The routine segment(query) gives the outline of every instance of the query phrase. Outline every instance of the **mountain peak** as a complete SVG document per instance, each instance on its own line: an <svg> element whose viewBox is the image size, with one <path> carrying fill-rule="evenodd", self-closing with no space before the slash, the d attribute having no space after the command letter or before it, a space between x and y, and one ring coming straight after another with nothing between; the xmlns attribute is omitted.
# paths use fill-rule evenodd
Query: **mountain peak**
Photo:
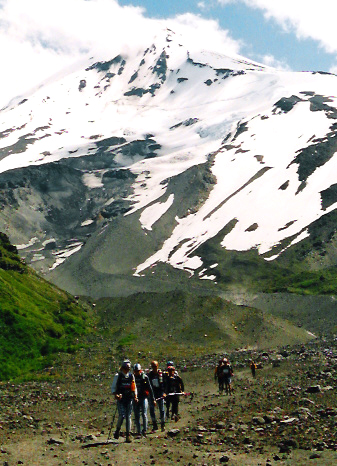
<svg viewBox="0 0 337 466"><path fill-rule="evenodd" d="M3 227L10 230L11 238L43 272L75 263L91 251L94 269L112 277L115 263L119 260L121 272L138 281L150 268L162 263L209 281L217 281L217 259L210 264L202 251L205 245L217 239L221 251L254 251L272 263L291 247L311 237L310 226L322 217L334 212L336 205L334 185L336 118L335 75L280 72L237 56L232 57L204 51L188 50L174 32L165 29L159 39L143 50L135 49L104 60L93 58L81 68L46 84L1 115L0 128L0 170L3 185L9 189L10 169L14 185L17 208L17 221L24 219L28 226L17 231L8 219L7 196L0 216ZM124 250L136 239L140 248L126 259L118 255L109 264L96 247L105 237L104 254L113 247L118 234L118 250ZM25 211L26 202L31 202L35 213L32 220ZM68 219L64 203L70 200L72 215ZM133 231L133 238L124 234L125 227ZM44 181L40 178L42 173L49 177ZM36 253L39 245L44 253Z"/></svg>

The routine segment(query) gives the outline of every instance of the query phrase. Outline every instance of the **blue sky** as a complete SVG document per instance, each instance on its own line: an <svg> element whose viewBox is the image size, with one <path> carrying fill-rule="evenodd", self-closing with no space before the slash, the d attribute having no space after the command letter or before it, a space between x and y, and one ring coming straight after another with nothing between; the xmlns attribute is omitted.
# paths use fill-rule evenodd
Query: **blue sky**
<svg viewBox="0 0 337 466"><path fill-rule="evenodd" d="M310 37L310 25L308 31L307 37L298 38L295 26L288 25L286 29L280 23L280 19L274 9L274 17L267 19L264 14L266 10L256 7L257 4L277 4L279 0L268 0L264 2L257 2L254 6L254 0L246 1L232 1L228 0L223 2L208 0L203 1L191 0L118 0L121 6L132 5L144 8L144 16L152 18L166 18L184 14L188 12L196 14L204 18L218 21L221 28L227 30L232 38L241 43L240 54L257 61L263 61L264 57L269 57L272 65L287 67L295 71L317 70L322 71L333 71L336 64L336 51L328 54L321 41ZM293 0L290 5L303 3L303 15L309 1ZM334 8L335 0L330 0L330 14L337 13L337 2ZM315 5L315 10L319 9L319 3L311 2ZM296 25L296 16L293 21Z"/></svg>
<svg viewBox="0 0 337 466"><path fill-rule="evenodd" d="M0 108L13 98L22 95L68 67L77 67L90 56L111 58L114 54L127 53L131 47L146 48L163 29L169 27L182 36L185 44L188 48L204 49L228 55L237 54L279 69L298 71L323 71L337 73L337 29L335 24L337 0L320 0L319 3L308 0L15 0L0 0L0 61L2 70L0 92Z"/></svg>

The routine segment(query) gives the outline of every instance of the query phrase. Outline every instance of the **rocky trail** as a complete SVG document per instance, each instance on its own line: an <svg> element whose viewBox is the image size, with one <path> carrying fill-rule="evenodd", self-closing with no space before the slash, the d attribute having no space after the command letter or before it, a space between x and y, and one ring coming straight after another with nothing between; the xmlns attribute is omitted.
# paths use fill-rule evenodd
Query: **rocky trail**
<svg viewBox="0 0 337 466"><path fill-rule="evenodd" d="M123 436L118 440L107 441L116 405L109 391L113 374L106 370L93 374L85 374L74 367L73 376L50 370L47 379L22 383L1 383L0 388L1 403L0 422L0 464L10 466L19 464L34 465L110 465L114 464L163 465L171 464L192 465L330 465L337 464L337 339L316 339L308 344L265 351L237 351L229 354L234 370L233 385L233 396L219 395L213 374L219 355L214 354L176 363L187 390L194 393L194 397L182 397L180 404L181 419L177 422L168 420L165 432L149 432L146 438L135 439L128 445ZM248 364L252 357L258 364L256 378L252 377Z"/></svg>

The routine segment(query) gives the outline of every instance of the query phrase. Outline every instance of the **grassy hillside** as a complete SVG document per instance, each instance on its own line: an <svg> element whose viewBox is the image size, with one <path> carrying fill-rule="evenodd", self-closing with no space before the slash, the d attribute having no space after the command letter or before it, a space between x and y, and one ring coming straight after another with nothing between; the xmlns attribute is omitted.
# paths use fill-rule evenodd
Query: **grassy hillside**
<svg viewBox="0 0 337 466"><path fill-rule="evenodd" d="M55 353L73 350L76 337L86 332L88 318L86 313L73 297L50 284L38 276L21 261L17 254L16 248L10 244L6 235L0 232L0 380L5 380L25 373L34 369L38 369L51 362Z"/></svg>
<svg viewBox="0 0 337 466"><path fill-rule="evenodd" d="M149 359L149 354L159 359L192 357L197 354L209 354L215 352L222 352L238 348L261 348L272 345L302 342L306 342L311 338L305 330L299 328L280 318L252 307L236 305L219 297L209 296L200 296L186 292L177 291L162 293L139 293L125 298L112 298L100 299L95 303L99 318L100 333L108 341L113 353L120 358L126 356Z"/></svg>
<svg viewBox="0 0 337 466"><path fill-rule="evenodd" d="M290 293L277 293L273 294L257 293L247 297L245 301L249 304L281 318L286 319L296 325L304 328L312 332L316 335L326 336L337 335L337 302L334 296L301 295Z"/></svg>
<svg viewBox="0 0 337 466"><path fill-rule="evenodd" d="M231 227L230 224L216 236L196 250L196 254L202 258L204 265L208 267L215 263L219 263L217 267L212 270L212 274L216 275L217 285L223 289L239 286L251 291L265 292L269 293L282 292L311 295L337 295L337 266L332 262L325 262L323 267L313 267L313 260L309 260L313 255L312 239L300 243L274 261L267 261L258 254L257 250L243 251L232 251L224 250L220 245L221 240ZM332 249L333 244L328 243Z"/></svg>

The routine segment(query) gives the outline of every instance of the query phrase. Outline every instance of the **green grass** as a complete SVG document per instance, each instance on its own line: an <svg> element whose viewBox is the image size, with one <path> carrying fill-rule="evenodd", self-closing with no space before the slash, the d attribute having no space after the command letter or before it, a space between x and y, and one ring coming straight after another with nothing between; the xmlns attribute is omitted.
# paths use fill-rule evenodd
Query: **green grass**
<svg viewBox="0 0 337 466"><path fill-rule="evenodd" d="M331 267L326 269L318 271L312 271L290 272L285 276L281 276L273 273L270 278L263 283L259 284L260 291L271 292L286 292L299 294L316 295L337 295L337 267Z"/></svg>
<svg viewBox="0 0 337 466"><path fill-rule="evenodd" d="M312 254L325 254L327 248L335 249L331 232L335 228L337 214L325 216L311 226L312 236L290 248L280 255L278 259L271 261L267 261L259 255L257 250L241 251L229 251L220 246L222 239L231 229L236 222L231 222L213 238L199 247L194 253L203 259L203 267L209 267L215 263L219 265L211 271L216 277L217 285L223 289L231 287L241 287L253 292L255 291L268 293L281 292L287 292L296 294L317 295L337 295L337 266L324 266L318 267L316 262L316 269L313 265ZM277 254L288 245L287 240L274 249L269 255ZM322 241L318 241L319 233L323 234ZM323 244L325 249L321 249Z"/></svg>
<svg viewBox="0 0 337 466"><path fill-rule="evenodd" d="M135 358L142 363L152 357L159 360L190 358L199 355L227 351L231 349L247 347L261 347L280 344L304 342L310 338L304 329L299 329L281 318L248 306L239 306L216 296L199 296L193 293L178 291L160 293L139 293L123 298L106 298L96 301L96 309L99 320L98 327L100 335L108 342L111 353L120 360L126 357Z"/></svg>
<svg viewBox="0 0 337 466"><path fill-rule="evenodd" d="M60 352L69 352L74 351L76 338L87 331L88 323L88 316L84 310L73 297L57 288L41 278L24 264L20 260L14 247L10 245L6 236L1 233L0 238L0 251L1 255L0 270L0 380L7 380L51 364L55 355Z"/></svg>

